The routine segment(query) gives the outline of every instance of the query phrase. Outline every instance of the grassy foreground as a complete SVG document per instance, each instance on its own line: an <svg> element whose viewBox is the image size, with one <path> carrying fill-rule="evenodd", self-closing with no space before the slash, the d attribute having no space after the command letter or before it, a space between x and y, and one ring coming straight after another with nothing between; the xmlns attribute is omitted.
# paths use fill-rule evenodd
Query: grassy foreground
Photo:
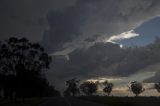
<svg viewBox="0 0 160 106"><path fill-rule="evenodd" d="M23 104L22 99L17 99L17 101L4 100L0 99L0 106L36 106L47 100L47 98L43 97L44 98L40 97L36 97L38 98L26 98L24 103Z"/></svg>
<svg viewBox="0 0 160 106"><path fill-rule="evenodd" d="M92 96L90 97L84 96L78 98L81 99L86 100L99 103L112 106L160 106L160 97L114 97L98 96Z"/></svg>

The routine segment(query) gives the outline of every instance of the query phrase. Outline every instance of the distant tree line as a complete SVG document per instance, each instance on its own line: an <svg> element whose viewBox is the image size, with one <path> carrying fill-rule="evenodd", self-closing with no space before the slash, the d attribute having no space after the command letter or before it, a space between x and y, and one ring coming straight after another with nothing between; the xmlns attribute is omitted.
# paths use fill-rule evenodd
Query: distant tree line
<svg viewBox="0 0 160 106"><path fill-rule="evenodd" d="M78 80L74 78L75 79L73 79L66 81L67 88L64 92L64 96L72 96L79 95L80 93L80 91L84 94L88 96L92 96L93 94L97 92L98 88L98 84L100 84L100 82L96 81L97 82L90 81L86 81L80 84L79 85L80 80ZM136 97L140 95L138 94L140 94L145 91L145 87L144 89L142 83L135 81L132 82L128 84L130 85L127 85L130 91L134 93ZM114 85L112 84L114 83L109 82L106 80L102 83L104 87L103 90L103 92L107 94L109 97L110 95L110 94L112 91ZM159 83L155 83L154 86L155 89L159 92L160 92L160 81Z"/></svg>
<svg viewBox="0 0 160 106"><path fill-rule="evenodd" d="M79 83L80 81L74 78L75 79L73 79L66 81L66 85L67 87L65 91L64 92L64 96L74 96L80 94L80 91L84 94L88 96L92 96L93 94L97 92L98 88L98 86L99 82L97 80L96 82L90 81L86 81L82 83L79 85ZM104 87L103 91L109 96L111 92L113 87L113 83L109 82L107 80L103 83Z"/></svg>
<svg viewBox="0 0 160 106"><path fill-rule="evenodd" d="M28 97L43 96L48 96L59 95L59 93L54 87L50 85L44 76L44 72L48 69L52 59L51 58L45 51L43 47L39 44L38 43L34 43L28 42L30 41L25 38L20 38L20 39L13 37L10 38L2 42L0 42L0 91L2 91L3 89L4 94L4 98L16 99L18 97L24 98Z"/></svg>

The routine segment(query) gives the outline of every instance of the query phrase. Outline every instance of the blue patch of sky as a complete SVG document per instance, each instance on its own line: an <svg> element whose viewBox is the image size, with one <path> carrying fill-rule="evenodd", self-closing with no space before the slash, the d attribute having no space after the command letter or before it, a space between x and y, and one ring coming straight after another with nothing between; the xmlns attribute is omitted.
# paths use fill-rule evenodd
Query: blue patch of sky
<svg viewBox="0 0 160 106"><path fill-rule="evenodd" d="M148 21L148 22L143 23L143 24L135 29L134 28L135 33L137 33L140 35L137 37L125 40L120 41L117 43L120 43L126 46L143 46L153 42L154 41L156 37L160 37L160 17L157 17L153 19Z"/></svg>

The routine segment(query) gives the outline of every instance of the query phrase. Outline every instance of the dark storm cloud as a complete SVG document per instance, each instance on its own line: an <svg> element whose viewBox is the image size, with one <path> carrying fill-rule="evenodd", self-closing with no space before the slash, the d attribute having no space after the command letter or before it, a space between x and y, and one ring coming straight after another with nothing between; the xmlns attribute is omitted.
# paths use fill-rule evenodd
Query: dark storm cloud
<svg viewBox="0 0 160 106"><path fill-rule="evenodd" d="M100 35L96 34L97 35L94 35L85 39L85 41L89 42L93 42L97 40Z"/></svg>
<svg viewBox="0 0 160 106"><path fill-rule="evenodd" d="M42 40L44 29L46 29L48 25L47 24L46 16L48 12L48 10L52 9L56 10L57 9L61 9L65 7L65 6L72 5L74 4L75 0L34 0L0 0L0 16L1 14L0 21L0 39L5 39L11 36L22 37L26 37L31 40L34 41L38 41Z"/></svg>
<svg viewBox="0 0 160 106"><path fill-rule="evenodd" d="M80 2L81 3L77 3L77 5L68 7L64 10L54 11L54 10L49 12L47 16L48 24L49 22L50 29L45 32L44 37L44 42L43 42L47 48L52 49L49 51L56 51L62 48L65 43L70 42L75 39L79 36L82 35L82 30L81 32L82 27L85 23L88 17L87 18L88 10L88 6L89 4L87 2L92 3L94 2L88 1L85 3L84 4ZM47 38L49 38L49 42L48 40Z"/></svg>
<svg viewBox="0 0 160 106"><path fill-rule="evenodd" d="M158 39L152 44L150 44L144 47L126 48L120 48L118 44L108 43L97 43L92 46L92 47L85 49L87 48L82 48L74 50L74 51L69 54L69 60L64 56L54 56L53 61L53 66L51 70L53 70L48 75L53 77L49 78L52 82L54 77L52 76L56 76L54 80L57 79L62 82L66 80L74 77L78 78L82 80L87 79L101 77L106 77L110 76L115 77L113 76L123 77L127 77L151 65L154 65L160 62L160 47L159 49L160 43L160 39ZM158 82L159 78L159 76L158 78L160 72L157 72L156 76L150 79L146 80L148 82ZM157 71L155 70L149 70L152 71ZM58 79L61 78L63 79Z"/></svg>
<svg viewBox="0 0 160 106"><path fill-rule="evenodd" d="M108 44L102 43L96 43L95 45L90 48L86 49L86 48L77 49L70 53L69 56L69 60L67 60L65 56L61 55L57 56L53 56L53 66L51 70L54 70L54 74L59 77L65 77L78 76L82 76L82 75L86 76L86 74L88 74L96 70L102 66L106 67L114 63L114 62L118 62L120 59L120 54L122 57L123 50L121 49L120 48L118 44L106 43ZM99 71L101 71L100 69Z"/></svg>
<svg viewBox="0 0 160 106"><path fill-rule="evenodd" d="M39 41L43 40L44 45L46 45L46 48L52 52L56 50L63 49L66 43L72 43L71 46L76 44L81 46L85 42L87 45L87 40L91 41L91 38L93 41L95 34L101 35L101 37L98 37L98 41L102 41L110 36L126 31L133 29L143 22L155 16L159 15L159 0L120 0L122 1L116 0L117 1L109 0L1 0L0 7L0 15L1 13L0 22L0 38L5 39L9 37L9 36L26 37L33 41ZM60 24L51 25L55 22ZM44 37L42 36L45 31ZM54 17L60 17L58 19ZM77 46L73 48L81 47Z"/></svg>
<svg viewBox="0 0 160 106"><path fill-rule="evenodd" d="M78 43L81 42L102 41L103 41L113 35L116 35L125 31L127 31L131 30L135 28L147 20L159 15L160 5L160 1L156 0L120 0L122 1L116 0L117 1L109 0L77 0L77 2L73 5L65 8L61 10L54 10L49 12L47 16L47 18L49 25L49 30L45 30L44 38L43 42L46 48L51 52L62 50L66 44L67 43L72 43L72 45L80 45L84 43ZM98 35L102 35L97 39L96 40L94 35ZM77 47L72 47L74 48L79 47L81 46L75 46Z"/></svg>
<svg viewBox="0 0 160 106"><path fill-rule="evenodd" d="M45 41L47 37L48 39L48 36L51 43L52 41L53 46L49 44L47 46L53 47L53 50L52 51L54 51L54 49L60 48L61 49L62 45L63 47L64 42L68 42L72 40L74 38L79 34L79 31L78 31L80 28L81 24L83 24L81 20L85 20L84 19L80 19L80 18L77 19L76 17L80 17L79 13L75 13L74 11L75 11L73 7L71 7L67 10L65 10L70 12L51 11L50 11L47 17L50 28L49 30L45 32L44 39L44 43L49 41Z"/></svg>

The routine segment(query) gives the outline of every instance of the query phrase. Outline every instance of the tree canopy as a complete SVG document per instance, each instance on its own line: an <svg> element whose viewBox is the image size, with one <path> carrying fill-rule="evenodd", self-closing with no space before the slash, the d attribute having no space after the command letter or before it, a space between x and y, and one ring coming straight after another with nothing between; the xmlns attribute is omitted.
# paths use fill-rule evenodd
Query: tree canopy
<svg viewBox="0 0 160 106"><path fill-rule="evenodd" d="M129 88L130 88L133 93L137 96L141 93L145 91L145 90L142 85L142 83L135 81L134 81L129 84L131 84Z"/></svg>
<svg viewBox="0 0 160 106"><path fill-rule="evenodd" d="M103 90L104 92L108 94L108 96L109 96L111 92L113 87L113 83L111 83L106 80L106 81L103 82L104 86L105 86Z"/></svg>
<svg viewBox="0 0 160 106"><path fill-rule="evenodd" d="M95 94L98 88L97 85L98 87L97 83L95 83L91 81L85 81L87 82L83 82L80 86L81 91L87 95L92 95L94 92Z"/></svg>
<svg viewBox="0 0 160 106"><path fill-rule="evenodd" d="M70 95L74 96L79 93L79 89L78 86L79 80L78 80L74 78L73 79L66 81L66 83L67 89L64 91L64 95L67 96L72 96Z"/></svg>
<svg viewBox="0 0 160 106"><path fill-rule="evenodd" d="M48 88L49 84L47 80L45 79L44 74L43 74L45 70L49 69L49 63L50 65L52 59L51 58L44 50L44 49L40 44L36 43L28 42L30 41L25 38L18 38L12 37L0 43L0 64L1 62L0 71L0 76L4 78L1 78L0 80L0 84L1 88L3 88L5 92L5 95L8 96L12 97L14 92L16 93L16 96L25 97L35 96L39 96L44 95L44 91Z"/></svg>

